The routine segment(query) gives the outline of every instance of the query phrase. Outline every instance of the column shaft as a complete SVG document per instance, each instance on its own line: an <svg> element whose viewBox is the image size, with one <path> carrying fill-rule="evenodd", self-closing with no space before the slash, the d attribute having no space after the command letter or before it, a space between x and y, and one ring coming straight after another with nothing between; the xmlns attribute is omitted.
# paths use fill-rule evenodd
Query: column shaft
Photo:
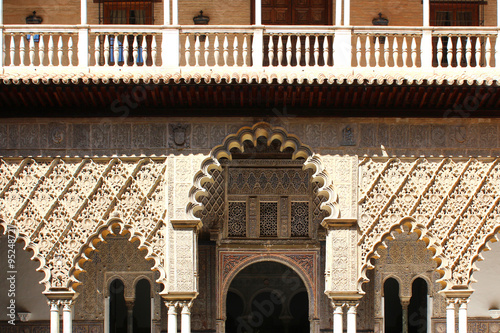
<svg viewBox="0 0 500 333"><path fill-rule="evenodd" d="M0 0L0 25L3 25L3 0Z"/></svg>
<svg viewBox="0 0 500 333"><path fill-rule="evenodd" d="M430 25L430 0L423 0L423 26L425 27L429 27Z"/></svg>
<svg viewBox="0 0 500 333"><path fill-rule="evenodd" d="M173 25L177 25L179 24L178 19L178 0L172 0L172 23Z"/></svg>
<svg viewBox="0 0 500 333"><path fill-rule="evenodd" d="M262 25L262 5L261 0L255 0L255 25Z"/></svg>
<svg viewBox="0 0 500 333"><path fill-rule="evenodd" d="M181 317L181 333L191 333L190 320L190 304L186 303L185 303L182 308Z"/></svg>
<svg viewBox="0 0 500 333"><path fill-rule="evenodd" d="M455 333L455 303L452 301L448 300L448 303L446 308L447 328L447 333Z"/></svg>
<svg viewBox="0 0 500 333"><path fill-rule="evenodd" d="M344 26L349 26L350 24L350 0L344 0Z"/></svg>
<svg viewBox="0 0 500 333"><path fill-rule="evenodd" d="M467 301L465 300L460 303L459 310L459 315L458 313L459 319L459 333L467 333Z"/></svg>
<svg viewBox="0 0 500 333"><path fill-rule="evenodd" d="M355 305L349 305L349 308L347 314L347 333L356 333L356 322L357 308L357 304L353 304Z"/></svg>
<svg viewBox="0 0 500 333"><path fill-rule="evenodd" d="M164 25L170 25L171 22L170 17L170 0L165 0L163 1L164 17Z"/></svg>
<svg viewBox="0 0 500 333"><path fill-rule="evenodd" d="M59 333L60 329L60 325L59 306L59 302L54 300L50 300L49 302L50 310L50 333Z"/></svg>
<svg viewBox="0 0 500 333"><path fill-rule="evenodd" d="M343 333L343 309L342 304L334 304L333 321L333 333Z"/></svg>
<svg viewBox="0 0 500 333"><path fill-rule="evenodd" d="M340 26L342 22L342 1L344 0L336 0L336 5L335 20L335 24L336 26Z"/></svg>
<svg viewBox="0 0 500 333"><path fill-rule="evenodd" d="M81 23L82 25L86 25L88 21L87 16L87 0L81 0Z"/></svg>
<svg viewBox="0 0 500 333"><path fill-rule="evenodd" d="M177 333L177 313L176 304L174 303L170 303L170 302L166 304L168 309L168 333Z"/></svg>
<svg viewBox="0 0 500 333"><path fill-rule="evenodd" d="M63 304L63 333L72 333L72 308L73 302L71 301L64 301Z"/></svg>

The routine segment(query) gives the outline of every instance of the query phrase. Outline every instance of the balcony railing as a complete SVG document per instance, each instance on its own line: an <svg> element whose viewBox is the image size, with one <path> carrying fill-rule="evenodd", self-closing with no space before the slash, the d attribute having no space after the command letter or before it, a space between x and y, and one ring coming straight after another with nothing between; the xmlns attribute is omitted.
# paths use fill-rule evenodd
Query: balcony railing
<svg viewBox="0 0 500 333"><path fill-rule="evenodd" d="M246 26L197 26L165 27L109 25L83 26L4 26L2 30L2 67L36 67L50 68L73 67L96 68L140 68L169 67L188 68L196 66L211 67L300 68L421 68L448 69L487 68L496 67L500 57L500 46L497 28L475 28L471 27L450 29L445 27L424 28L420 27L346 27Z"/></svg>

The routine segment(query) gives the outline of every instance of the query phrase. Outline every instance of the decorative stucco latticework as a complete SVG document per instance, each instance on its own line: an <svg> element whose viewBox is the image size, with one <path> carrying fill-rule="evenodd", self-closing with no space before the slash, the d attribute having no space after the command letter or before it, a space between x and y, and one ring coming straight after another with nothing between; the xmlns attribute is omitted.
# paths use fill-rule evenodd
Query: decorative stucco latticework
<svg viewBox="0 0 500 333"><path fill-rule="evenodd" d="M26 246L34 251L34 258L40 262L40 269L46 273L44 281L46 291L62 289L73 290L74 284L78 284L78 274L82 271L81 263L87 260L87 250L110 233L113 225L118 225L122 233L133 239L139 239L139 248L147 250L147 259L154 259L154 267L160 274L158 282L165 283L164 261L165 253L164 224L165 210L165 185L164 176L166 169L165 159L136 158L90 159L8 159L0 161L1 178L2 189L0 193L0 217L4 226L8 224L16 227Z"/></svg>
<svg viewBox="0 0 500 333"><path fill-rule="evenodd" d="M407 223L411 225L413 231L417 232L435 254L433 258L439 262L438 270L442 273L441 281L448 289L457 286L469 287L474 269L474 264L487 241L492 238L500 225L499 203L500 167L497 159L487 158L416 158L386 158L372 159L368 158L361 161L360 170L359 228L362 234L359 242L361 254L360 270L362 278L370 264L370 258L376 255L377 246L396 229Z"/></svg>

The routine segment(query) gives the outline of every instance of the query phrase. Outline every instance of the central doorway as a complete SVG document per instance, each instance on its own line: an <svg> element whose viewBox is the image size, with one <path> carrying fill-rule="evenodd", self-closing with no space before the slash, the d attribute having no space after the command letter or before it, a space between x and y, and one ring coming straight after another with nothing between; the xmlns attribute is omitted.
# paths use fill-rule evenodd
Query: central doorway
<svg viewBox="0 0 500 333"><path fill-rule="evenodd" d="M238 273L231 283L226 297L226 333L249 333L253 332L268 333L310 333L309 312L309 297L304 283L295 271L286 265L270 261L265 261L252 264Z"/></svg>

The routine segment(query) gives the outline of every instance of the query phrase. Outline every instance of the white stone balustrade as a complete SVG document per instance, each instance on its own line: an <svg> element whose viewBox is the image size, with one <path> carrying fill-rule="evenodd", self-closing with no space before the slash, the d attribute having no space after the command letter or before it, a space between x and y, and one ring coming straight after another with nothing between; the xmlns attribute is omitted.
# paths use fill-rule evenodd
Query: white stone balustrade
<svg viewBox="0 0 500 333"><path fill-rule="evenodd" d="M85 26L45 25L36 27L25 25L6 25L3 30L3 66L9 67L82 67L87 68L182 67L285 68L295 67L302 68L340 67L345 68L427 68L437 70L441 69L494 68L500 57L500 45L497 41L498 32L497 28L456 27L452 30L446 27L353 27L347 30L343 27L275 26L138 26L89 25Z"/></svg>

